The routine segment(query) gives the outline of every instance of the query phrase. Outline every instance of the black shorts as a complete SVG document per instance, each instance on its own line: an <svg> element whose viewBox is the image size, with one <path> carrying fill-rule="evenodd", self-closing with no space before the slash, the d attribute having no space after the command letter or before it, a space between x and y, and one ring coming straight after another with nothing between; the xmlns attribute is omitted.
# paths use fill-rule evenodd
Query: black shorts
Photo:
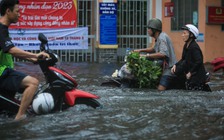
<svg viewBox="0 0 224 140"><path fill-rule="evenodd" d="M22 81L27 75L23 73L19 72L9 68L7 68L7 70L6 68L0 77L0 92L3 91L7 91L7 93L12 94L14 94L20 90L21 90L21 83Z"/></svg>

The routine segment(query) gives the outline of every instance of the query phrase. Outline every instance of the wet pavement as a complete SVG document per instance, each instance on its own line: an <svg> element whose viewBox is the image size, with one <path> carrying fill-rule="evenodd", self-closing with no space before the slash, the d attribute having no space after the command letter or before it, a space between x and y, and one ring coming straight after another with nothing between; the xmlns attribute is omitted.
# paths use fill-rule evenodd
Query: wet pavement
<svg viewBox="0 0 224 140"><path fill-rule="evenodd" d="M76 106L62 112L38 116L32 116L25 120L18 122L13 122L13 118L9 118L4 116L0 116L0 133L1 139L30 139L34 140L45 139L94 139L113 140L122 139L126 140L137 139L156 140L160 139L177 140L183 139L190 140L199 139L220 140L224 140L224 76L222 71L212 72L212 66L207 63L206 68L211 74L210 86L213 91L211 92L175 90L170 90L159 92L154 89L137 89L131 88L103 87L99 85L108 79L115 70L120 68L121 64L107 63L61 63L61 67L73 76L79 84L78 88L100 96L99 102L104 106L100 109L94 109L84 106ZM16 69L27 73L43 81L44 79L38 66L28 63L16 63Z"/></svg>

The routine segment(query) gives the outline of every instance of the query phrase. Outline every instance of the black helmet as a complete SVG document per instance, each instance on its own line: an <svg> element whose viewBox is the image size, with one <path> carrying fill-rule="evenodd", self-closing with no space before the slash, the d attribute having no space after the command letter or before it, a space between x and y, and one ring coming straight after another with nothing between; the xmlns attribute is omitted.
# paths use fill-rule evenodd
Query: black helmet
<svg viewBox="0 0 224 140"><path fill-rule="evenodd" d="M148 21L147 29L148 28L150 28L155 29L159 31L162 31L162 23L160 19L154 18Z"/></svg>

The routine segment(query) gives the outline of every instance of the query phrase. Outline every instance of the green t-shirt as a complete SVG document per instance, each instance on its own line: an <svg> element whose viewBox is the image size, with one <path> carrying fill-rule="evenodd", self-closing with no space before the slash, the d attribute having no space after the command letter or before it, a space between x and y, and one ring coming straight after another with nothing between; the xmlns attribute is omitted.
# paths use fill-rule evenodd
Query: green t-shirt
<svg viewBox="0 0 224 140"><path fill-rule="evenodd" d="M8 68L14 68L14 64L13 60L12 55L7 52L10 50L13 46L14 48L14 45L9 36L8 27L0 23L0 76L1 76L5 69Z"/></svg>
<svg viewBox="0 0 224 140"><path fill-rule="evenodd" d="M5 69L8 68L14 68L14 64L12 59L12 55L8 53L5 53L0 50L0 76L1 76Z"/></svg>

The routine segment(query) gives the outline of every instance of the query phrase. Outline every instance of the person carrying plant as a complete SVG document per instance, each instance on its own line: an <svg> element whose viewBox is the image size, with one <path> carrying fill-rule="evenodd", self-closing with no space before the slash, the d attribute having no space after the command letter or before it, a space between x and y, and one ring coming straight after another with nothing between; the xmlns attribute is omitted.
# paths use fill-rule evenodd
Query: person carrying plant
<svg viewBox="0 0 224 140"><path fill-rule="evenodd" d="M139 54L142 56L140 57L145 57L150 60L162 60L162 68L163 70L162 75L160 79L159 85L157 87L158 90L161 91L165 90L172 87L171 86L172 82L175 77L175 75L171 73L171 69L173 65L177 62L173 46L171 40L168 35L164 32L162 32L162 21L157 18L153 18L148 21L148 23L147 28L149 36L154 38L155 40L155 44L154 46L143 49L137 49L132 51L137 52L144 52L144 54Z"/></svg>

